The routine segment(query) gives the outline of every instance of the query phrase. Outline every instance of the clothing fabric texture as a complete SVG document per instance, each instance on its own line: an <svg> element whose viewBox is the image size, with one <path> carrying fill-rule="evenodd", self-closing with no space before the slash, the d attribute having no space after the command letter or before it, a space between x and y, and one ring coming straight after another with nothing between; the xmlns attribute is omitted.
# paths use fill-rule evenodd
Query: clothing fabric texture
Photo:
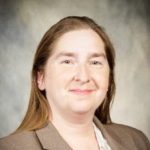
<svg viewBox="0 0 150 150"><path fill-rule="evenodd" d="M28 131L10 135L10 136L3 138L0 139L0 150L43 150L41 149L50 150L72 150L72 149L62 137L50 121L49 124L43 128L35 131ZM140 131L131 127L126 126L113 123L105 125L103 125L95 116L94 118L94 122L101 132L103 136L107 141L112 150L150 150L150 143L146 136Z"/></svg>

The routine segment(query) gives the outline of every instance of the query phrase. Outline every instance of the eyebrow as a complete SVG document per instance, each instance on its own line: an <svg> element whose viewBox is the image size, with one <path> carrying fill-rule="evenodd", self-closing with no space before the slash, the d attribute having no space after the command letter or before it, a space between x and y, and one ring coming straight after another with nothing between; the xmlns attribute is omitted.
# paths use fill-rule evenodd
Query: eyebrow
<svg viewBox="0 0 150 150"><path fill-rule="evenodd" d="M56 59L63 56L74 57L76 56L76 54L69 52L63 52L59 53L57 56L56 54Z"/></svg>
<svg viewBox="0 0 150 150"><path fill-rule="evenodd" d="M94 53L90 55L89 58L102 57L105 59L106 59L106 54L104 53Z"/></svg>
<svg viewBox="0 0 150 150"><path fill-rule="evenodd" d="M74 53L70 52L62 52L58 54L58 56L57 54L55 58L58 59L56 58L62 57L66 57L64 56L71 57L76 57L78 56ZM105 59L106 59L106 54L104 53L93 53L89 55L89 59L93 58L102 57Z"/></svg>

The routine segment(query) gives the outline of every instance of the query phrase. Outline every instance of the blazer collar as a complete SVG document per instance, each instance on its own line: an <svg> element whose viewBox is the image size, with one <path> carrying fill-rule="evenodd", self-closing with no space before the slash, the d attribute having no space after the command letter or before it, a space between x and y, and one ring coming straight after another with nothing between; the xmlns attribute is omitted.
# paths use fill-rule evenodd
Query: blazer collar
<svg viewBox="0 0 150 150"><path fill-rule="evenodd" d="M72 150L72 149L67 143L61 136L57 130L56 129L50 121L49 124L45 127L35 131L36 134L43 149L52 150Z"/></svg>
<svg viewBox="0 0 150 150"><path fill-rule="evenodd" d="M101 123L97 117L94 117L94 122L96 125L100 130L103 136L104 137L111 148L113 150L127 150L127 148L122 145L119 140L119 139L114 137L114 135L109 132L107 127L105 127L109 125L105 125Z"/></svg>
<svg viewBox="0 0 150 150"><path fill-rule="evenodd" d="M49 124L45 127L41 129L35 131L36 134L43 149L52 150L50 149L55 150L60 150L58 149L65 150L72 150L72 149L62 137L57 130L50 121ZM111 148L112 150L116 149L114 150L126 150L126 148L119 143L119 141L113 137L113 135L109 133L106 127L95 117L94 118L94 122L98 128L99 128L102 133L102 134L107 141L107 142Z"/></svg>

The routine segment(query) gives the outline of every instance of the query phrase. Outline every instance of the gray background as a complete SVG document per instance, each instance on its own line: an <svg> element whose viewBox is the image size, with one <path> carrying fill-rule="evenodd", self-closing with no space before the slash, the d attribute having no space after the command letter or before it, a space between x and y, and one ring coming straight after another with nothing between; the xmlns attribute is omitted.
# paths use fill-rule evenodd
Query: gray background
<svg viewBox="0 0 150 150"><path fill-rule="evenodd" d="M30 86L30 73L33 57L37 46L42 36L49 27L63 17L70 15L85 15L94 19L105 28L113 43L117 53L116 64L116 74L117 92L111 112L113 121L135 127L141 130L150 138L150 67L149 69L150 61L150 10L148 0L90 0L29 0L31 1L23 0L0 0L0 137L6 136L13 131L20 123L27 109Z"/></svg>

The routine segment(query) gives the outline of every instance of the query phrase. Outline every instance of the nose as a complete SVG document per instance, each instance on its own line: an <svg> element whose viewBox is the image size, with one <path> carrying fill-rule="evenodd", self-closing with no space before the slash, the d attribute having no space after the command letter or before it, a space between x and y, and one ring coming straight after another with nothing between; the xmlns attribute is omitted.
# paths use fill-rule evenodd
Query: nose
<svg viewBox="0 0 150 150"><path fill-rule="evenodd" d="M77 66L76 72L74 77L75 81L82 82L82 83L86 83L90 81L90 74L88 69L86 65L81 65L81 64Z"/></svg>

